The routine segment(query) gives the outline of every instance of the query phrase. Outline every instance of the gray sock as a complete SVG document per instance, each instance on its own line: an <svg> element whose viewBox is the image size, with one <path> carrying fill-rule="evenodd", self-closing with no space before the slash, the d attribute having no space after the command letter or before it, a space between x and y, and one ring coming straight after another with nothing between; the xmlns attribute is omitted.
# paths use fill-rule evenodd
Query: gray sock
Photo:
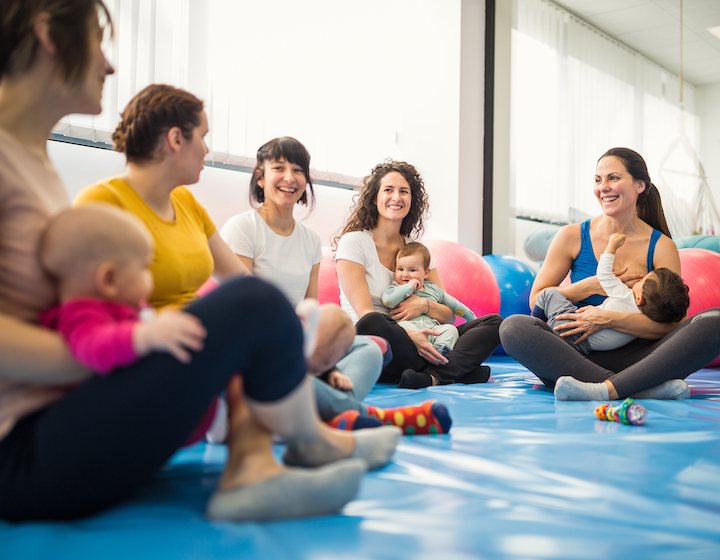
<svg viewBox="0 0 720 560"><path fill-rule="evenodd" d="M349 458L356 458L363 459L367 465L368 470L375 470L381 468L389 462L393 454L401 432L399 428L388 425L374 428L357 430L352 432L355 443L355 449ZM299 453L288 447L282 457L285 464L293 466L307 466L307 463Z"/></svg>
<svg viewBox="0 0 720 560"><path fill-rule="evenodd" d="M671 379L659 385L639 392L630 397L634 399L646 399L673 400L688 399L690 396L690 388L684 380L676 379Z"/></svg>
<svg viewBox="0 0 720 560"><path fill-rule="evenodd" d="M388 425L377 428L353 431L355 442L355 449L350 457L363 459L368 464L368 470L376 470L384 466L390 461L402 432L400 428Z"/></svg>
<svg viewBox="0 0 720 560"><path fill-rule="evenodd" d="M206 512L208 518L214 520L245 521L266 521L332 514L338 511L357 494L362 477L367 469L367 463L359 459L346 459L315 469L290 468L279 475L257 484L241 486L228 490L217 490L210 499Z"/></svg>
<svg viewBox="0 0 720 560"><path fill-rule="evenodd" d="M556 400L573 401L604 401L609 400L609 395L607 386L603 382L599 383L588 383L579 381L569 376L565 376L559 378L556 382L554 392Z"/></svg>

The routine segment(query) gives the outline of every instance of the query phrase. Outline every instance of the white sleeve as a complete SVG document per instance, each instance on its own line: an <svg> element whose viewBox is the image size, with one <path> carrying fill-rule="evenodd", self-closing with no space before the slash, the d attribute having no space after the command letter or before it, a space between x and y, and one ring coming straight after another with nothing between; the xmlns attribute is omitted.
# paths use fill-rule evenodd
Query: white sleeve
<svg viewBox="0 0 720 560"><path fill-rule="evenodd" d="M608 297L599 307L603 309L614 311L619 311L636 312L638 309L634 299L634 294L631 288L624 284L620 278L616 277L612 271L614 263L615 255L608 253L603 253L599 260L596 274L599 282Z"/></svg>
<svg viewBox="0 0 720 560"><path fill-rule="evenodd" d="M220 234L223 239L235 254L252 259L256 258L258 249L255 242L257 229L256 222L253 218L254 209L242 214L236 215L228 219L222 228Z"/></svg>
<svg viewBox="0 0 720 560"><path fill-rule="evenodd" d="M349 232L342 236L338 242L335 256L335 260L348 260L363 265L366 269L366 253L361 242L361 238L362 232Z"/></svg>

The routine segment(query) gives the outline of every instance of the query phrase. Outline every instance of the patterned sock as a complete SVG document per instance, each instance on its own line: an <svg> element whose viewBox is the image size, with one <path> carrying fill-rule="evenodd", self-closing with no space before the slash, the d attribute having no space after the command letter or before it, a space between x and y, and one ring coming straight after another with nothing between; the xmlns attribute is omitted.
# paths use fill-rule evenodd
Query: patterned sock
<svg viewBox="0 0 720 560"><path fill-rule="evenodd" d="M452 424L452 420L446 406L433 400L428 400L418 405L414 405L391 408L380 408L367 405L368 415L373 416L385 424L400 427L405 435L443 434L448 433Z"/></svg>
<svg viewBox="0 0 720 560"><path fill-rule="evenodd" d="M383 354L383 359L382 368L384 369L392 360L392 351L386 339L375 335L363 335L367 338L374 341L380 348Z"/></svg>
<svg viewBox="0 0 720 560"><path fill-rule="evenodd" d="M327 424L334 428L341 430L354 430L378 427L384 425L378 419L370 416L361 414L359 411L353 410L348 410L327 421Z"/></svg>

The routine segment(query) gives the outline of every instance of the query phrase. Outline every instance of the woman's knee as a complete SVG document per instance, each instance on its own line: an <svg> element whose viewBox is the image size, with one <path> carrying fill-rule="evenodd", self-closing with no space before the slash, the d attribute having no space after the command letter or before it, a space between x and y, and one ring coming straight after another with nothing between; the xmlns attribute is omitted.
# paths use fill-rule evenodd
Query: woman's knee
<svg viewBox="0 0 720 560"><path fill-rule="evenodd" d="M387 335L393 327L398 327L394 320L391 324L387 316L378 312L372 312L363 316L356 324L356 330L358 334L372 334L382 336L387 339Z"/></svg>
<svg viewBox="0 0 720 560"><path fill-rule="evenodd" d="M186 310L199 316L204 321L213 319L234 324L239 326L251 324L253 329L262 329L266 326L281 324L285 327L287 321L297 317L292 306L285 296L274 285L255 277L238 277L222 284L217 288L202 298L192 303ZM299 329L299 320L295 326Z"/></svg>
<svg viewBox="0 0 720 560"><path fill-rule="evenodd" d="M517 343L521 343L524 337L524 333L531 322L537 318L531 316L518 314L516 315L511 315L503 320L499 327L499 335L500 341L506 351L510 348L513 348Z"/></svg>
<svg viewBox="0 0 720 560"><path fill-rule="evenodd" d="M705 323L711 323L716 326L720 326L720 308L717 307L708 309L694 315L688 319L688 323L694 323L699 321L703 321L705 325ZM710 328L709 324L706 328Z"/></svg>

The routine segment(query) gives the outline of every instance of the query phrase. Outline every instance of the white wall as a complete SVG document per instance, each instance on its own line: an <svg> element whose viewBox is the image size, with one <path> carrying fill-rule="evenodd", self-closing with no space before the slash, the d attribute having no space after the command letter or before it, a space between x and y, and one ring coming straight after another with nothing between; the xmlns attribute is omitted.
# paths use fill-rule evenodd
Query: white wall
<svg viewBox="0 0 720 560"><path fill-rule="evenodd" d="M81 188L105 178L122 173L125 163L124 155L112 151L52 141L48 145L49 155L65 184L71 201ZM204 206L219 229L229 217L249 209L248 191L250 174L231 170L206 166L201 174L200 182L190 188L196 198ZM304 207L297 207L295 216L318 232L324 245L330 245L332 238L343 224L348 215L352 202L353 191L320 185L314 185L317 203L314 211L309 215Z"/></svg>
<svg viewBox="0 0 720 560"><path fill-rule="evenodd" d="M712 84L698 87L696 93L696 106L700 122L700 145L698 154L705 170L716 205L720 205L720 84Z"/></svg>

